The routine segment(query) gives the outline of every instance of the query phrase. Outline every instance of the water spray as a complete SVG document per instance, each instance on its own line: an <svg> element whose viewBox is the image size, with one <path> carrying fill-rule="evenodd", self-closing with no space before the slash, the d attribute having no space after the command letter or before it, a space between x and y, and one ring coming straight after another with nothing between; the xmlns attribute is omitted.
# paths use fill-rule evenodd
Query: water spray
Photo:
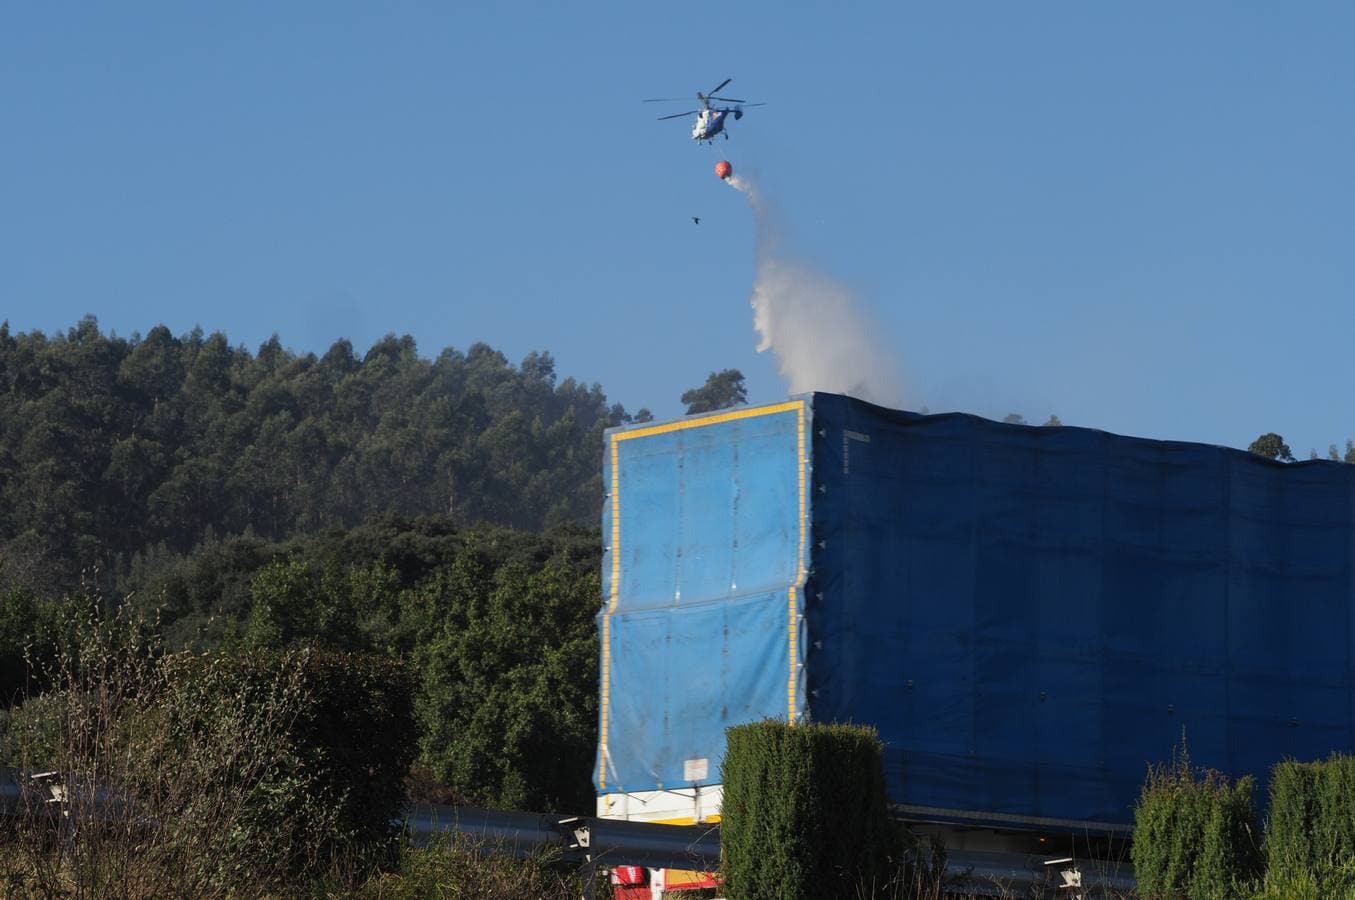
<svg viewBox="0 0 1355 900"><path fill-rule="evenodd" d="M786 257L779 249L769 206L753 181L734 175L732 165L723 159L715 166L716 175L746 196L757 221L757 276L750 301L759 338L758 351L773 350L780 373L789 383L790 392L826 391L847 394L895 408L903 406L904 394L894 357L878 339L879 332L868 313L850 290L806 265Z"/></svg>

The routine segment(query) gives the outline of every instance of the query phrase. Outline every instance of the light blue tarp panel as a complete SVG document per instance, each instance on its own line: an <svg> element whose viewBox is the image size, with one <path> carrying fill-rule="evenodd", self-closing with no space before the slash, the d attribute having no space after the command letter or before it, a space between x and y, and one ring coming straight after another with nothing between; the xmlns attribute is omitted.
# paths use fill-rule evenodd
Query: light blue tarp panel
<svg viewBox="0 0 1355 900"><path fill-rule="evenodd" d="M706 602L787 587L797 578L798 529L797 418L793 410L705 424L698 417L680 424L691 426L652 434L645 428L630 429L639 436L618 441L619 475L617 482L621 515L621 591L617 612ZM604 596L610 596L613 552L609 545L603 562ZM612 506L610 495L602 516L604 541L610 542ZM611 453L605 453L604 486L612 490ZM609 432L609 441L619 433Z"/></svg>
<svg viewBox="0 0 1355 900"><path fill-rule="evenodd" d="M1148 763L1167 760L1184 732L1196 764L1262 777L1286 755L1308 760L1355 749L1352 713L1352 604L1355 600L1355 466L1323 462L1284 465L1220 447L1127 438L1084 429L1011 426L964 415L923 416L886 410L832 394L813 394L812 576L807 586L809 711L815 720L872 722L886 741L892 799L901 806L983 821L1127 824Z"/></svg>
<svg viewBox="0 0 1355 900"><path fill-rule="evenodd" d="M689 787L694 783L684 780L684 760L708 759L708 774L700 784L718 783L727 725L786 715L788 658L787 601L784 592L752 595L718 603L642 610L614 616L611 622L611 669L613 684L610 701L609 758L606 790L610 792Z"/></svg>
<svg viewBox="0 0 1355 900"><path fill-rule="evenodd" d="M707 784L717 781L724 750L724 728L731 724L789 715L789 591L798 587L801 528L798 448L801 404L784 404L662 425L609 431L604 456L604 512L603 609L599 616L600 633L610 637L603 649L601 728L609 737L594 773L600 791L641 791L684 786L684 760L708 759ZM619 535L613 531L613 507L619 511ZM619 567L619 589L613 594L613 572Z"/></svg>

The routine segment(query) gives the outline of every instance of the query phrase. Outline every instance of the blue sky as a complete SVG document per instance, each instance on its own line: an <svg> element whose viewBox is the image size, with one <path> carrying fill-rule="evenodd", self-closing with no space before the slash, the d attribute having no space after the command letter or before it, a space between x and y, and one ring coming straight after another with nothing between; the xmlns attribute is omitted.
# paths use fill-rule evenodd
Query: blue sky
<svg viewBox="0 0 1355 900"><path fill-rule="evenodd" d="M612 399L666 417L682 411L676 397L717 368L742 368L754 401L776 401L786 392L769 355L757 354L748 300L754 274L754 224L745 203L711 174L720 157L755 178L775 206L797 259L847 285L872 312L905 373L910 406L1044 417L1134 434L1244 446L1261 431L1281 431L1299 456L1355 435L1351 382L1355 325L1355 6L1344 3L1191 3L675 4L150 3L9 5L0 16L0 315L18 330L68 328L87 312L124 336L163 322L179 333L200 325L253 348L275 331L295 351L321 351L341 335L363 348L388 331L413 334L425 354L484 340L517 360L533 349L553 352L561 374L601 383ZM727 94L760 102L715 148L692 144L685 121L657 122L642 97L691 95L733 75Z"/></svg>

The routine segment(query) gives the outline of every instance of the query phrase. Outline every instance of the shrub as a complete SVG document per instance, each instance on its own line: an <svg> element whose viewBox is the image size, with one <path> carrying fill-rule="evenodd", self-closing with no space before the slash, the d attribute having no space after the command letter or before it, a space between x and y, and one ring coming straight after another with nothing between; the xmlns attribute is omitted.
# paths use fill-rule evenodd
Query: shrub
<svg viewBox="0 0 1355 900"><path fill-rule="evenodd" d="M215 785L204 785L187 768L155 764L154 750L163 735L153 712L166 696L161 649L151 630L124 610L105 615L97 598L81 595L62 608L52 660L38 675L51 690L28 700L9 719L6 760L20 768L18 812L14 825L15 851L6 862L7 891L19 894L127 897L204 891L199 875L212 863L211 846L184 841L182 823L165 800L191 795L220 797ZM229 818L203 819L196 833L219 833L230 826ZM46 769L41 779L31 774Z"/></svg>
<svg viewBox="0 0 1355 900"><path fill-rule="evenodd" d="M402 805L402 782L413 752L412 691L403 669L389 662L345 655L303 651L244 656L165 654L157 635L125 609L106 615L92 602L70 623L49 676L50 690L9 717L8 755L27 771L49 770L43 780L25 777L16 832L20 865L6 868L39 894L110 897L248 895L288 886L343 862L359 877L394 850L392 822Z"/></svg>
<svg viewBox="0 0 1355 900"><path fill-rule="evenodd" d="M1169 764L1150 768L1135 811L1134 839L1131 854L1139 892L1146 898L1190 898L1194 900L1227 900L1248 891L1260 875L1261 863L1254 799L1255 783L1250 775L1231 785L1226 777L1213 770L1194 771L1184 745Z"/></svg>
<svg viewBox="0 0 1355 900"><path fill-rule="evenodd" d="M58 696L52 695L39 695L29 699L23 705L0 710L0 767L18 769L26 764L39 762L52 757L60 740L60 734L56 717Z"/></svg>
<svg viewBox="0 0 1355 900"><path fill-rule="evenodd" d="M1334 755L1325 761L1310 763L1286 761L1276 765L1272 772L1267 840L1267 886L1272 887L1305 878L1313 882L1321 896L1334 896L1355 893L1355 813L1355 757Z"/></svg>
<svg viewBox="0 0 1355 900"><path fill-rule="evenodd" d="M728 728L726 753L722 767L723 791L721 837L726 894L735 900L774 896L791 900L870 896L888 880L890 857L895 849L896 830L888 815L883 768L883 746L874 728L845 725L788 725L774 720Z"/></svg>
<svg viewBox="0 0 1355 900"><path fill-rule="evenodd" d="M280 881L331 869L337 860L364 857L374 864L394 850L395 827L404 799L404 781L416 750L411 680L400 664L369 656L307 649L234 655L178 655L169 659L170 702L165 704L171 758L179 758L213 742L265 732L272 734L273 760L258 771L249 753L230 757L243 766L234 770L229 762L215 777L233 783L255 782L232 835L232 858L257 873L270 872Z"/></svg>

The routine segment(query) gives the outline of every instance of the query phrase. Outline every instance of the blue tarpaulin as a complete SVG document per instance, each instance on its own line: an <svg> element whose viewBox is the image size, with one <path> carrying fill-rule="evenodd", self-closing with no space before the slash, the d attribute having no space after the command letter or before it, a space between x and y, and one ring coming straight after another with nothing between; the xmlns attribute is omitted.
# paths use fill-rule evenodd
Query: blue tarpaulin
<svg viewBox="0 0 1355 900"><path fill-rule="evenodd" d="M1193 762L1235 775L1264 775L1276 761L1354 750L1355 466L1323 461L1283 464L1217 446L1127 438L1089 429L1008 425L961 414L918 416L826 393L778 404L608 432L605 458L603 674L598 788L603 793L689 786L687 760L710 759L709 783L717 780L726 726L768 717L872 723L886 743L891 800L906 814L996 823L1081 827L1128 824L1148 763L1167 760L1185 735Z"/></svg>

